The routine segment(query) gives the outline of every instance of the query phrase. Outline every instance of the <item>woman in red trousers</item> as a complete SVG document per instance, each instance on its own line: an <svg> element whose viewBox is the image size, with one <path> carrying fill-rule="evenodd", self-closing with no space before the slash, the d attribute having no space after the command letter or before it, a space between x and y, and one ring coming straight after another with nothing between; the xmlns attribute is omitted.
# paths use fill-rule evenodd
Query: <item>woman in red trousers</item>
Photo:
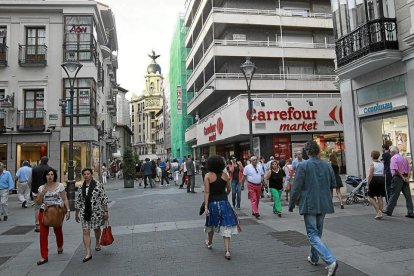
<svg viewBox="0 0 414 276"><path fill-rule="evenodd" d="M48 245L49 227L42 223L43 219L43 213L46 206L54 205L65 206L67 210L69 210L68 200L66 194L64 184L57 182L57 172L52 168L50 168L45 171L43 176L43 180L45 184L39 187L39 192L36 201L40 206L39 218L40 230L40 243L41 259L37 263L37 265L42 265L48 262ZM54 227L54 232L56 237L57 249L58 254L63 254L63 237L62 226L58 227ZM70 219L70 212L68 211L66 212L66 220Z"/></svg>

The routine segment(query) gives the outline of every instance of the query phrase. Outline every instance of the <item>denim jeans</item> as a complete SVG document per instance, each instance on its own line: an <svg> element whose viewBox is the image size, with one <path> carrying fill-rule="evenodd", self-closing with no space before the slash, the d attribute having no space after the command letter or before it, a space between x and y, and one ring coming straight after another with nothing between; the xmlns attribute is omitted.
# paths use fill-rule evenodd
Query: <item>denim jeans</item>
<svg viewBox="0 0 414 276"><path fill-rule="evenodd" d="M241 185L238 180L233 180L231 181L232 199L232 203L233 207L235 207L240 208L241 196Z"/></svg>
<svg viewBox="0 0 414 276"><path fill-rule="evenodd" d="M311 260L314 262L318 262L319 256L329 265L336 261L336 259L333 255L330 250L321 239L322 236L325 214L314 215L308 214L304 214L304 220L306 229L309 242L311 245Z"/></svg>

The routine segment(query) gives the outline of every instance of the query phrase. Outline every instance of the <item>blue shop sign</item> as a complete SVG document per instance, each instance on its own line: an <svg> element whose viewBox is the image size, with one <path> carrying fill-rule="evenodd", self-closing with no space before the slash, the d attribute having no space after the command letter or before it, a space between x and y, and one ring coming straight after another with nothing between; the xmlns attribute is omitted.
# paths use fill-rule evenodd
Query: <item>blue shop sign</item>
<svg viewBox="0 0 414 276"><path fill-rule="evenodd" d="M367 107L366 106L363 110L365 115L366 114L371 113L375 113L380 111L391 110L393 109L392 102L388 102L386 103L378 104L378 103L374 105Z"/></svg>

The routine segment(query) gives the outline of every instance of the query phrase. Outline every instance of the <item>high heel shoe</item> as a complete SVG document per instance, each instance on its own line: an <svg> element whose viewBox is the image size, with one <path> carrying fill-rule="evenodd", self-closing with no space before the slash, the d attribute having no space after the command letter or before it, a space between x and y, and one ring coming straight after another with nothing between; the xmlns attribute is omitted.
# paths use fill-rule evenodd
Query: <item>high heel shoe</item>
<svg viewBox="0 0 414 276"><path fill-rule="evenodd" d="M231 256L230 251L226 251L225 256L225 257L227 260L231 260Z"/></svg>

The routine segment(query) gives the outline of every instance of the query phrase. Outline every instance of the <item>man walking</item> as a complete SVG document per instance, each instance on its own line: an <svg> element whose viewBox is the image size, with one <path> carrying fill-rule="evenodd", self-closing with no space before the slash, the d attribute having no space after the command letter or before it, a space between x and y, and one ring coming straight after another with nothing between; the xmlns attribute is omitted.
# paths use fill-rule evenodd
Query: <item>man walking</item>
<svg viewBox="0 0 414 276"><path fill-rule="evenodd" d="M45 183L43 177L45 171L50 168L48 164L48 157L44 156L41 159L40 164L32 169L32 175L31 180L32 178L31 191L31 196L33 199L37 196L38 192L38 188ZM38 217L39 209L40 211L40 206L36 204L34 205L35 221L35 226L36 224L35 232L40 232Z"/></svg>
<svg viewBox="0 0 414 276"><path fill-rule="evenodd" d="M299 167L298 165L288 210L292 213L295 206L295 202L300 198L299 213L303 215L308 238L311 248L311 255L307 258L309 263L313 265L317 265L320 256L327 264L328 276L335 275L338 267L337 260L330 250L321 239L325 215L330 213L334 213L334 210L330 191L336 186L335 177L332 167L327 163L319 158L320 149L318 145L314 140L306 143L305 148L310 159L303 161Z"/></svg>
<svg viewBox="0 0 414 276"><path fill-rule="evenodd" d="M250 158L251 163L243 169L243 175L247 178L248 193L251 205L252 213L257 219L260 217L259 210L259 203L261 196L261 189L262 184L261 184L263 172L261 167L258 163L258 159L255 155Z"/></svg>
<svg viewBox="0 0 414 276"><path fill-rule="evenodd" d="M202 179L204 183L204 178L207 172L208 172L207 163L207 159L206 155L202 155L202 157L200 163L200 167L202 175Z"/></svg>
<svg viewBox="0 0 414 276"><path fill-rule="evenodd" d="M166 181L167 185L168 186L169 186L168 173L168 172L170 169L170 164L168 158L166 161L164 160L161 161L159 166L161 170L161 185L159 186L164 186L164 180Z"/></svg>
<svg viewBox="0 0 414 276"><path fill-rule="evenodd" d="M187 189L187 193L196 193L194 189L195 189L195 169L194 162L190 154L188 157L186 161L186 165L188 180Z"/></svg>
<svg viewBox="0 0 414 276"><path fill-rule="evenodd" d="M409 185L410 173L410 169L408 161L405 157L401 156L397 147L393 146L390 149L391 158L390 167L392 176L390 196L385 213L389 216L392 216L393 211L396 205L401 192L402 192L406 200L407 213L406 218L414 218L413 209L413 204Z"/></svg>
<svg viewBox="0 0 414 276"><path fill-rule="evenodd" d="M4 165L1 161L0 164L0 212L3 214L4 218L3 216L4 221L7 221L8 217L8 200L9 190L15 189L14 188L14 182L10 172L4 169Z"/></svg>
<svg viewBox="0 0 414 276"><path fill-rule="evenodd" d="M22 166L22 167L17 170L16 174L16 178L19 182L18 190L17 192L19 201L23 202L22 203L22 208L27 208L27 201L29 200L30 194L30 189L32 174L32 168L29 167L29 162L27 161L23 161Z"/></svg>
<svg viewBox="0 0 414 276"><path fill-rule="evenodd" d="M146 188L148 184L147 183L147 178L149 182L151 188L153 188L153 181L152 177L153 173L153 167L152 163L148 157L147 159L146 157L145 162L142 166L142 171L144 179L144 188Z"/></svg>

